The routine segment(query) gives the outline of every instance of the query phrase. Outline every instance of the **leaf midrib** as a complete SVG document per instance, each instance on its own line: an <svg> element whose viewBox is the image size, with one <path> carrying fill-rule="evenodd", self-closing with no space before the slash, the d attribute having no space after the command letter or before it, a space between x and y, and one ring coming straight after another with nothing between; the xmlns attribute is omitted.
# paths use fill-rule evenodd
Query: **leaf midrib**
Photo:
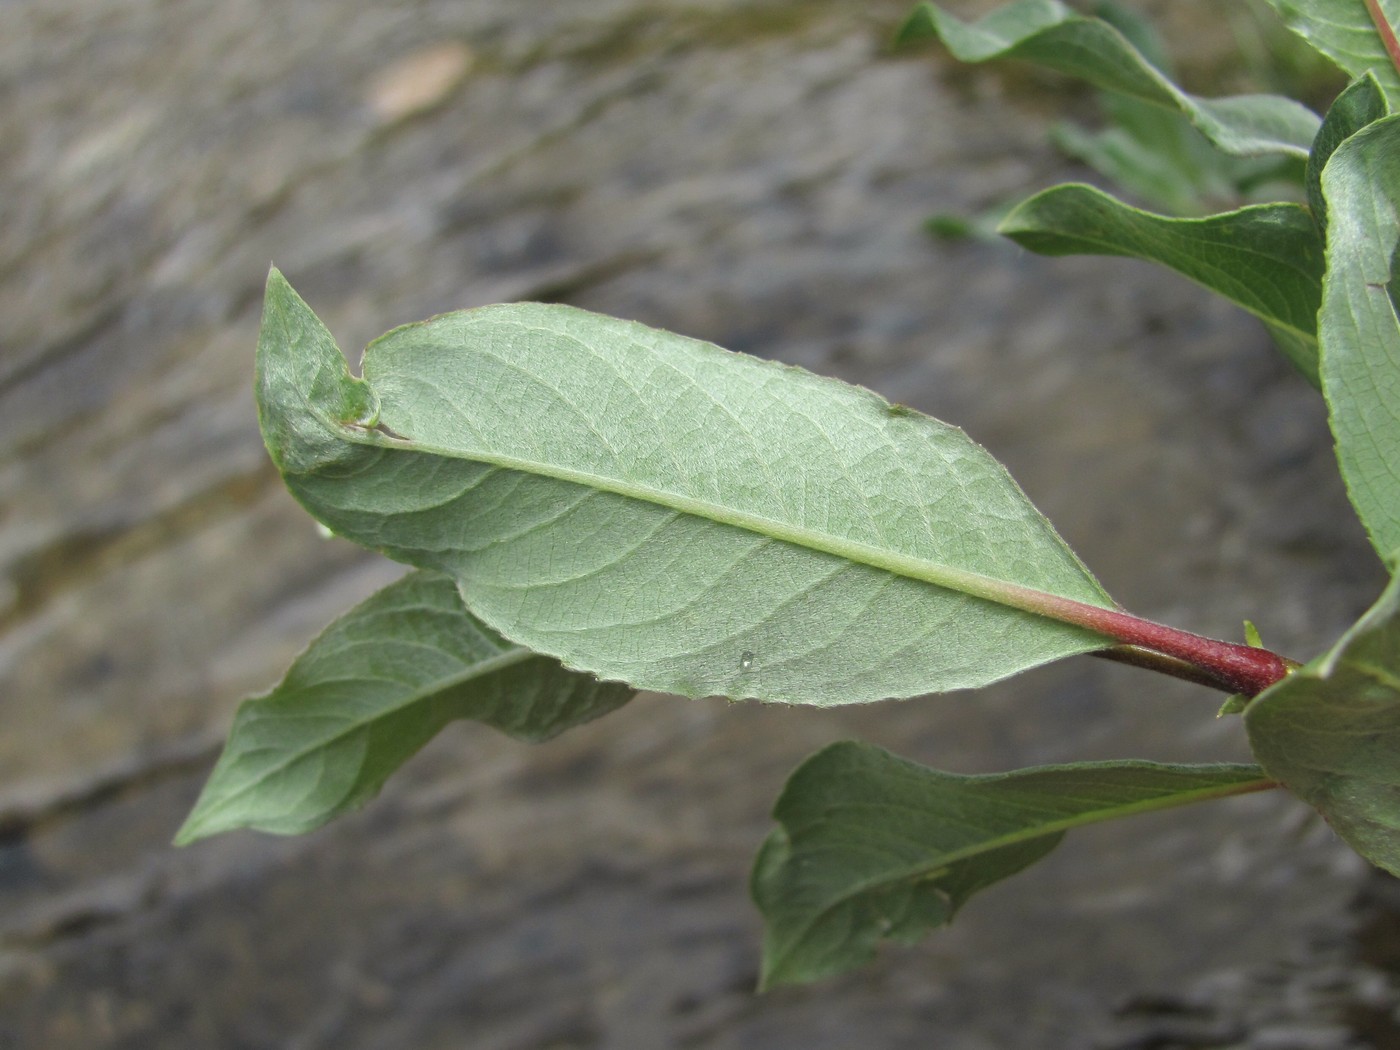
<svg viewBox="0 0 1400 1050"><path fill-rule="evenodd" d="M598 473L482 450L466 451L439 446L383 430L371 432L338 425L337 430L342 437L359 444L479 463L505 470L559 480L641 501L881 570L1039 616L1036 598L1045 592L988 575L921 558L716 503ZM1112 602L1089 573L1073 559L1083 579L1098 591L1097 600L1056 595L1063 599L1114 608ZM1063 549L1063 542L1050 533Z"/></svg>

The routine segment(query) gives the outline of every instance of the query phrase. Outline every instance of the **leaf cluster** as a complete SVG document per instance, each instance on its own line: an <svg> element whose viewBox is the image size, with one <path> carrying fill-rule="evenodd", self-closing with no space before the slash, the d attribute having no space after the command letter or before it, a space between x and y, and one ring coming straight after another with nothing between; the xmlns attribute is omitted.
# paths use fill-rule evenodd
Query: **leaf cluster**
<svg viewBox="0 0 1400 1050"><path fill-rule="evenodd" d="M367 802L389 775L449 721L468 718L537 741L620 708L637 689L828 706L980 686L1055 659L1092 651L1232 691L1258 765L1167 765L1123 760L962 777L920 767L862 743L839 743L810 758L789 779L753 871L752 892L765 919L764 983L808 980L859 965L882 939L910 941L947 922L973 894L1041 859L1074 826L1282 785L1319 810L1369 860L1400 874L1400 583L1329 649L1301 668L1258 647L1199 638L1125 614L995 460L962 431L846 384L655 329L558 305L512 304L454 313L392 330L367 348L358 378L312 311L275 269L269 277L257 357L257 400L264 441L289 490L327 530L413 567L409 574L331 624L272 691L241 706L224 752L178 838L183 843L239 827L302 833ZM1121 19L1084 16L1051 0L1019 0L971 24L925 2L899 33L902 44L934 38L965 63L1020 58L1107 90L1139 144L1168 127L1197 136L1174 154L1204 185L1222 171L1301 171L1301 198L1188 217L1149 212L1090 185L1054 186L1019 204L1000 223L1004 235L1041 254L1099 253L1152 260L1216 292L1262 320L1296 370L1325 397L1346 489L1380 559L1393 576L1400 558L1400 338L1395 260L1400 254L1400 77L1376 0L1270 0L1290 28L1353 78L1323 117L1277 95L1201 98L1178 87L1149 37Z"/></svg>

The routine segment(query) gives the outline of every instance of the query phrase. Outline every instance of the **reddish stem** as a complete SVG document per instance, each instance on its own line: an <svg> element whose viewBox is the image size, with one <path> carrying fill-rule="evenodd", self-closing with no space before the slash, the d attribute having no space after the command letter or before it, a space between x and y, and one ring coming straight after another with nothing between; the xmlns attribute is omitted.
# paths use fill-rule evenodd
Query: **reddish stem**
<svg viewBox="0 0 1400 1050"><path fill-rule="evenodd" d="M1103 608L1047 594L1038 597L1039 612L1048 617L1082 627L1113 639L1123 645L1146 651L1144 657L1157 654L1183 662L1201 673L1178 673L1180 669L1167 672L1211 684L1228 692L1253 696L1286 677L1297 664L1268 650L1212 639L1141 619L1121 611ZM1132 659L1130 650L1116 658L1158 669L1167 669L1147 659Z"/></svg>
<svg viewBox="0 0 1400 1050"><path fill-rule="evenodd" d="M1213 672L1182 660L1135 646L1120 645L1111 648L1094 651L1089 655L1141 669L1149 670L1185 681L1211 688L1229 691L1230 687Z"/></svg>
<svg viewBox="0 0 1400 1050"><path fill-rule="evenodd" d="M1400 72L1400 43L1397 39L1394 29L1390 24L1381 7L1380 0L1364 0L1366 7L1386 51L1397 72Z"/></svg>

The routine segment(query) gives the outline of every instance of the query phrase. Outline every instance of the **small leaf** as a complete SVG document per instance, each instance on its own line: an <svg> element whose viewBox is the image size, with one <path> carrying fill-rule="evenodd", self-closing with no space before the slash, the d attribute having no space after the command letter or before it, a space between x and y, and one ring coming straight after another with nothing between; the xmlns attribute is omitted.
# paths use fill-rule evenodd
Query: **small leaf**
<svg viewBox="0 0 1400 1050"><path fill-rule="evenodd" d="M296 661L275 690L241 704L225 749L176 841L183 844L241 826L285 834L305 832L373 798L390 775L451 720L472 718L523 740L542 740L616 709L632 697L632 689L561 668L558 663L503 640L467 613L451 579L418 571L378 592L327 628Z"/></svg>
<svg viewBox="0 0 1400 1050"><path fill-rule="evenodd" d="M1061 151L1100 172L1127 194L1175 216L1197 216L1253 200L1287 195L1298 181L1301 165L1293 158L1232 157L1213 148L1185 119L1171 112L1121 96L1131 106L1121 103L1110 106L1110 127L1092 132L1071 124L1057 124L1051 131L1052 141Z"/></svg>
<svg viewBox="0 0 1400 1050"><path fill-rule="evenodd" d="M1103 637L1003 604L1015 595L1049 593L1107 608L1112 602L997 462L959 430L839 382L643 326L556 305L520 304L460 312L391 331L366 351L365 376L379 415L377 428L337 421L337 406L363 395L314 315L275 271L268 283L270 327L260 344L259 393L266 438L293 494L340 536L458 579L470 610L509 638L601 677L672 692L831 705L979 685L1045 661L1105 646ZM335 371L348 390L317 391Z"/></svg>
<svg viewBox="0 0 1400 1050"><path fill-rule="evenodd" d="M930 216L925 220L924 227L926 231L937 238L949 240L969 239L987 242L1001 242L996 228L1015 204L1014 200L1001 199L971 214L949 213L938 213Z"/></svg>
<svg viewBox="0 0 1400 1050"><path fill-rule="evenodd" d="M1267 0L1282 17L1290 29L1331 60L1352 77L1358 77L1368 72L1372 73L1392 107L1400 103L1400 76L1391 62L1363 0ZM1382 0L1393 25L1400 6L1393 0Z"/></svg>
<svg viewBox="0 0 1400 1050"><path fill-rule="evenodd" d="M1308 203L1320 228L1326 229L1326 207L1321 188L1321 177L1323 169L1337 147L1353 134L1387 114L1386 102L1374 75L1368 72L1349 85L1334 101L1323 120L1308 159L1305 180Z"/></svg>
<svg viewBox="0 0 1400 1050"><path fill-rule="evenodd" d="M1217 718L1242 714L1248 705L1250 698L1244 694L1232 694L1222 704L1217 713Z"/></svg>
<svg viewBox="0 0 1400 1050"><path fill-rule="evenodd" d="M1271 787L1257 766L1245 765L1182 766L1130 761L1048 766L995 775L959 776L923 767L866 744L843 741L814 754L793 773L773 810L779 825L760 850L752 878L752 893L766 923L762 984L810 981L866 963L883 937L907 943L948 922L972 894L1027 867L1053 849L1065 831L1073 827Z"/></svg>
<svg viewBox="0 0 1400 1050"><path fill-rule="evenodd" d="M1400 580L1393 579L1377 603L1326 653L1258 696L1246 709L1244 720L1254 754L1268 774L1321 812L1335 831L1362 856L1394 874L1400 875Z"/></svg>
<svg viewBox="0 0 1400 1050"><path fill-rule="evenodd" d="M1400 548L1400 395L1396 379L1400 358L1400 324L1392 298L1393 266L1400 240L1400 115L1371 123L1337 147L1323 171L1321 185L1327 208L1327 276L1319 321L1321 378L1341 470L1351 501L1383 561L1394 571Z"/></svg>
<svg viewBox="0 0 1400 1050"><path fill-rule="evenodd" d="M1316 318L1322 295L1323 253L1321 240L1306 209L1294 204L1256 205L1200 219L1173 219L1133 208L1092 187L1079 183L1050 188L1024 201L1005 218L998 230L1028 249L1047 255L1096 254L1127 256L1160 263L1225 297L1266 322L1282 339L1279 344L1303 374L1317 384Z"/></svg>
<svg viewBox="0 0 1400 1050"><path fill-rule="evenodd" d="M898 44L939 37L958 60L971 63L1004 58L1024 59L1084 80L1098 87L1182 112L1218 149L1237 155L1284 154L1305 157L1318 125L1318 118L1305 107L1289 99L1267 95L1235 96L1211 100L1199 98L1181 90L1137 50L1120 31L1101 19L1080 16L1056 0L1021 0L995 10L976 23L965 23L930 3L920 4L897 35Z"/></svg>
<svg viewBox="0 0 1400 1050"><path fill-rule="evenodd" d="M1244 632L1246 644L1255 648L1263 648L1262 638L1255 624L1251 621L1245 619L1244 624Z"/></svg>

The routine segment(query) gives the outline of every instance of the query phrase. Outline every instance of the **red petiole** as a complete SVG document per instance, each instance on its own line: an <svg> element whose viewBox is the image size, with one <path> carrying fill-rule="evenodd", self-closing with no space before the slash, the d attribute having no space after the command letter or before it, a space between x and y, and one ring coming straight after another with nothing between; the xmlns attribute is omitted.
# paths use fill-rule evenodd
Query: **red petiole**
<svg viewBox="0 0 1400 1050"><path fill-rule="evenodd" d="M1379 0L1364 0L1368 12L1389 57L1396 70L1400 73L1400 41L1397 41L1396 33L1382 10Z"/></svg>
<svg viewBox="0 0 1400 1050"><path fill-rule="evenodd" d="M1085 628L1113 639L1120 645L1099 655L1251 697L1286 677L1298 664L1269 650L1212 639L1136 617L1119 610L1107 609L1042 593L1036 611L1051 618Z"/></svg>
<svg viewBox="0 0 1400 1050"><path fill-rule="evenodd" d="M1139 618L1116 608L1106 608L1007 583L982 579L976 592L970 582L963 585L968 592L1053 620L1081 627L1118 643L1115 648L1101 651L1098 655L1246 696L1252 697L1286 677L1299 664L1266 649L1209 638Z"/></svg>

